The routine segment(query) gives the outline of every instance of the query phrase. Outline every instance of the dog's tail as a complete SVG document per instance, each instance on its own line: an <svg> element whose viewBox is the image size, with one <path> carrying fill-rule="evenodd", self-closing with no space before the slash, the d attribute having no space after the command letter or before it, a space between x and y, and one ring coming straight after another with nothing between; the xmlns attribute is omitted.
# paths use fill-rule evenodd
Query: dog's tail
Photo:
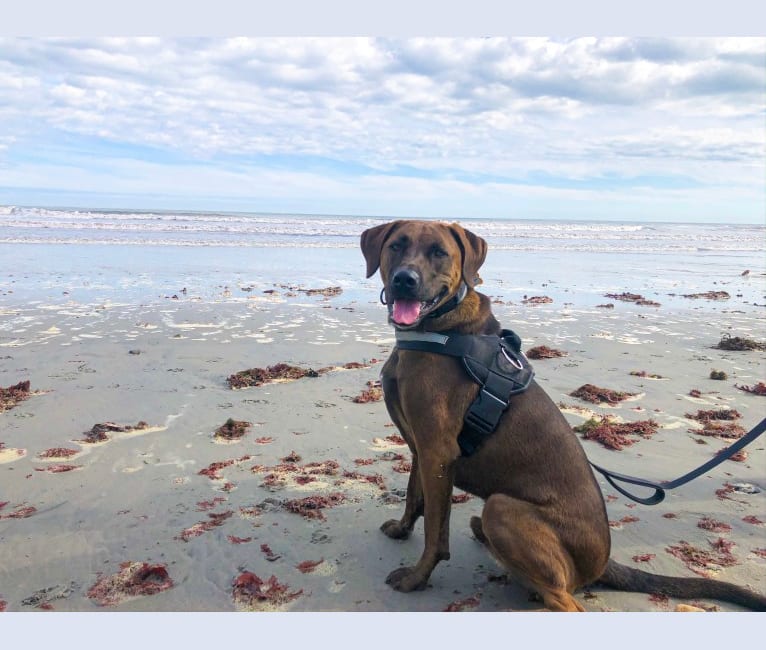
<svg viewBox="0 0 766 650"><path fill-rule="evenodd" d="M671 597L687 599L696 599L701 598L719 600L736 604L755 611L766 611L766 597L742 587L726 582L702 578L673 577L653 574L620 564L610 558L604 574L595 582L617 590L661 594Z"/></svg>

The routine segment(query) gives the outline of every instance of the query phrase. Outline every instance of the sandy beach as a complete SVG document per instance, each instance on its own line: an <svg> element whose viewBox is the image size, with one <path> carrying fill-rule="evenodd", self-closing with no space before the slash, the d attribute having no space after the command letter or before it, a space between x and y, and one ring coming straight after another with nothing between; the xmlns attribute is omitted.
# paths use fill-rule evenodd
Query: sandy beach
<svg viewBox="0 0 766 650"><path fill-rule="evenodd" d="M483 508L480 500L455 493L451 521L451 560L438 565L425 592L395 593L383 582L390 570L416 560L422 549L422 521L409 541L392 541L379 532L380 523L402 513L409 451L398 441L382 401L353 400L373 386L394 340L372 280L333 296L305 292L324 285L225 286L204 298L179 286L152 300L83 301L63 294L56 301L26 300L17 283L5 278L0 306L0 388L29 380L32 394L0 415L0 609L76 611L500 611L537 609L526 590L505 580L502 569L472 536L467 522ZM733 296L747 281L756 295L763 288L763 275L746 278L732 272L723 277L732 299L717 301L646 293L660 307L608 299L579 300L539 279L520 288L487 275L482 291L492 296L498 320L521 335L525 349L544 344L566 355L533 361L538 380L575 427L595 415L613 415L618 423L654 419L657 432L617 451L583 440L589 459L614 471L659 480L672 479L704 462L729 444L724 439L699 434L703 424L689 416L705 410L735 409L746 431L766 415L766 398L738 389L766 380L766 352L713 349L724 334L761 340L763 308ZM766 593L766 441L759 439L738 462L728 460L702 477L669 493L665 502L653 508L622 498L600 478L612 527L613 558L651 571L681 576L710 575ZM594 588L579 596L588 611L674 611L678 601ZM233 390L226 378L242 370L282 363L324 372L298 379ZM634 394L616 405L591 404L569 394L587 383ZM230 419L249 423L241 437L228 439L213 434ZM691 546L707 555L707 566L687 567L681 557ZM703 602L699 606L728 612L739 609L727 603ZM551 303L524 302L524 297L554 295ZM726 371L727 380L710 380L711 370Z"/></svg>

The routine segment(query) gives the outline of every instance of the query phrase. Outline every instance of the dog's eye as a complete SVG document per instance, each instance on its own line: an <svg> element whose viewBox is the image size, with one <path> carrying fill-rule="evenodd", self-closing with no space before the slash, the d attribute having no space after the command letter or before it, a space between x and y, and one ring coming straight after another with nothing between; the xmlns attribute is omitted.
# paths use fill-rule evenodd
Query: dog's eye
<svg viewBox="0 0 766 650"><path fill-rule="evenodd" d="M448 253L442 249L438 247L434 247L431 252L434 257L439 258L443 258L448 256Z"/></svg>
<svg viewBox="0 0 766 650"><path fill-rule="evenodd" d="M401 251L403 247L401 243L399 242L394 242L389 245L389 249L392 251L396 252Z"/></svg>

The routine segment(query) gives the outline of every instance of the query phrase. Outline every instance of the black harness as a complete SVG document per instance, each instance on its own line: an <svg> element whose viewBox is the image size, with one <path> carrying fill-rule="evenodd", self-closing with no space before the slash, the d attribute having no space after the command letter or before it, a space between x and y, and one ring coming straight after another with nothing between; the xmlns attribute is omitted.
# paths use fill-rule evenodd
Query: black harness
<svg viewBox="0 0 766 650"><path fill-rule="evenodd" d="M502 330L500 335L463 335L455 333L416 332L396 330L396 348L403 350L411 350L428 352L460 358L468 375L481 387L477 397L467 410L464 419L465 425L457 440L463 456L471 456L495 430L502 415L509 406L511 397L525 391L534 377L534 372L526 357L522 354L520 337L511 330Z"/></svg>

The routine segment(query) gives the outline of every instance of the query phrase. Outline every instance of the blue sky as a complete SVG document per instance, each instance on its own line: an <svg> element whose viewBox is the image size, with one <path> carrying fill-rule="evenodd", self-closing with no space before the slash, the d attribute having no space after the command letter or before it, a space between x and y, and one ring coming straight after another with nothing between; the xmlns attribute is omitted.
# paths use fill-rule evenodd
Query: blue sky
<svg viewBox="0 0 766 650"><path fill-rule="evenodd" d="M0 38L0 204L264 211L454 218L469 217L763 222L766 211L766 38L318 38Z"/></svg>

